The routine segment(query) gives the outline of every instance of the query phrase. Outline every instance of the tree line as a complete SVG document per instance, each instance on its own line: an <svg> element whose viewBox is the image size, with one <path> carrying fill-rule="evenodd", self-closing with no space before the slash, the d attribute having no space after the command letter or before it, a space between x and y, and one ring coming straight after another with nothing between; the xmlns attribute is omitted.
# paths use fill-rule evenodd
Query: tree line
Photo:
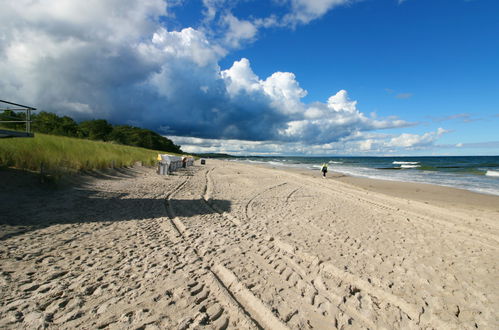
<svg viewBox="0 0 499 330"><path fill-rule="evenodd" d="M169 152L182 153L179 145L175 145L170 139L162 136L155 132L150 130L127 125L113 125L102 119L89 120L78 123L69 116L59 116L53 113L42 112L31 115L32 119L31 127L33 132L63 136L74 137L92 140L105 141L121 144ZM0 120L25 120L25 112L16 112L9 110L4 110L0 115ZM25 123L1 123L6 129L25 130Z"/></svg>

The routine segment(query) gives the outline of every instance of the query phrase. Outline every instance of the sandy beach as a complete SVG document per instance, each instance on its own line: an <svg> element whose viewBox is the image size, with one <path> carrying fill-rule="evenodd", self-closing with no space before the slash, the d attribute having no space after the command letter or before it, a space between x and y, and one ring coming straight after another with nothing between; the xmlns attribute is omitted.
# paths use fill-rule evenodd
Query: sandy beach
<svg viewBox="0 0 499 330"><path fill-rule="evenodd" d="M39 185L34 176L10 170L1 170L0 211L0 328L110 329L499 329L499 197L435 186L344 177L337 174L322 180L319 172L287 171L232 162L209 159L204 166L199 164L170 176L158 176L154 169L140 166L77 177L57 188Z"/></svg>

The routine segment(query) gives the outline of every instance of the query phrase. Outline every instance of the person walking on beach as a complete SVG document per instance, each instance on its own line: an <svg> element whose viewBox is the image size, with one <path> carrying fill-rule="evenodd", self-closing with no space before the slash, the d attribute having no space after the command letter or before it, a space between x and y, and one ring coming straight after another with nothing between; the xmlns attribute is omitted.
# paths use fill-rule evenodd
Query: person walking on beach
<svg viewBox="0 0 499 330"><path fill-rule="evenodd" d="M323 178L326 178L326 174L328 169L328 167L327 163L323 163L322 166L321 170L323 175Z"/></svg>

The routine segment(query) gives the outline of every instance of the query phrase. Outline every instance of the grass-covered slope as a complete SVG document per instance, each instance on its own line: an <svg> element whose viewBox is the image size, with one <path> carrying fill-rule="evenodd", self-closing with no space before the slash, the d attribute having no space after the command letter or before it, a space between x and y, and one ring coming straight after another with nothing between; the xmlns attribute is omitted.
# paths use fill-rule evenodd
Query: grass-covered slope
<svg viewBox="0 0 499 330"><path fill-rule="evenodd" d="M13 167L25 170L39 171L41 166L47 173L60 174L89 170L108 168L114 165L116 167L130 166L139 160L145 165L154 165L158 153L164 152L136 147L127 146L104 142L93 141L67 137L48 135L37 133L34 138L14 138L0 139L0 166L7 167Z"/></svg>

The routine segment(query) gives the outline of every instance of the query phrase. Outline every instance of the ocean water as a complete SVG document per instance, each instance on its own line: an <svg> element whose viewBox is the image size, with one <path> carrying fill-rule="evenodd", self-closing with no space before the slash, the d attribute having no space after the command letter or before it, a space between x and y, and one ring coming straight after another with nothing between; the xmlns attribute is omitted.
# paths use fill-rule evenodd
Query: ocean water
<svg viewBox="0 0 499 330"><path fill-rule="evenodd" d="M427 183L463 189L486 194L499 195L499 156L461 156L459 157L238 157L234 161L265 164L280 167L291 167L301 169L320 170L322 163L327 162L330 171L342 173L353 176L405 182Z"/></svg>

